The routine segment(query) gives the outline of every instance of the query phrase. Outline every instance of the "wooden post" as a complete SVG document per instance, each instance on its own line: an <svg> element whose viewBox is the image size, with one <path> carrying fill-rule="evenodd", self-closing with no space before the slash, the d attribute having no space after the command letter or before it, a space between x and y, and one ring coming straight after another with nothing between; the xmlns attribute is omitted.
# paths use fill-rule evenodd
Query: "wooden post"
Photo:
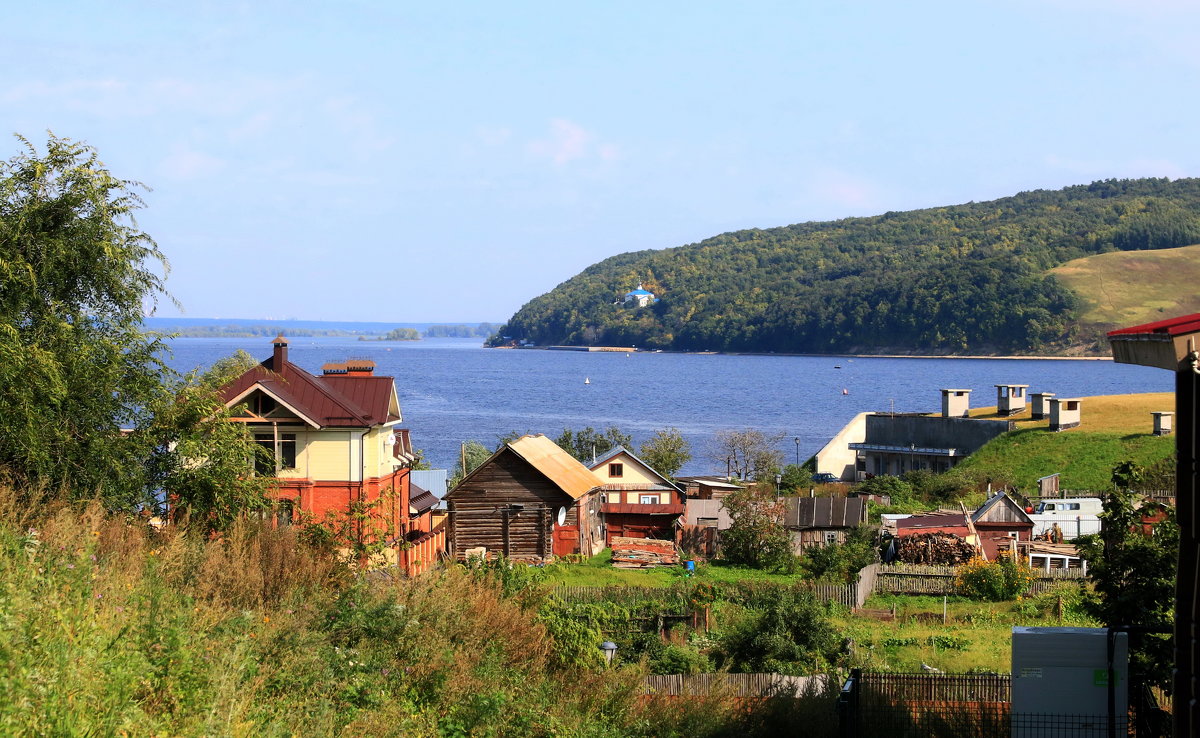
<svg viewBox="0 0 1200 738"><path fill-rule="evenodd" d="M943 597L943 609L942 620L943 624L947 624L947 602L948 598L945 594Z"/></svg>

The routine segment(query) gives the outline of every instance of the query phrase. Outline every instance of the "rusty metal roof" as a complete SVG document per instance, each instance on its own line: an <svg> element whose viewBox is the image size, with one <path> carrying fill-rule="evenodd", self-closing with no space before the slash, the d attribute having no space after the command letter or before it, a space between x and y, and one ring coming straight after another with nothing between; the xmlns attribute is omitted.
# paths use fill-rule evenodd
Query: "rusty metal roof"
<svg viewBox="0 0 1200 738"><path fill-rule="evenodd" d="M787 501L785 520L786 527L799 529L822 528L842 528L853 527L866 522L866 510L865 501L861 498L848 498L838 497L824 498L802 497L789 497Z"/></svg>
<svg viewBox="0 0 1200 738"><path fill-rule="evenodd" d="M585 466L545 436L540 434L523 436L507 444L510 449L553 482L565 493L576 500L601 486L599 479Z"/></svg>

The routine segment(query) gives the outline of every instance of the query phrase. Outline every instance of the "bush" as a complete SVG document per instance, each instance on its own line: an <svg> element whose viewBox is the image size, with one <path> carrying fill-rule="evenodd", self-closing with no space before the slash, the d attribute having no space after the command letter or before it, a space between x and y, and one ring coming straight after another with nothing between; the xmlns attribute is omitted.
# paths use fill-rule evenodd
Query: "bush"
<svg viewBox="0 0 1200 738"><path fill-rule="evenodd" d="M793 588L776 587L763 591L755 609L749 611L721 637L719 656L722 666L736 672L774 672L796 675L810 673L828 663L835 656L837 638L823 608L810 593Z"/></svg>
<svg viewBox="0 0 1200 738"><path fill-rule="evenodd" d="M874 494L890 496L894 504L912 500L914 496L914 491L911 485L900 478L886 475L869 478L858 484L856 491L865 494Z"/></svg>
<svg viewBox="0 0 1200 738"><path fill-rule="evenodd" d="M974 599L993 601L1012 600L1027 592L1034 579L1033 571L1026 565L1008 556L1001 556L997 562L988 562L978 558L973 559L958 570L955 581L956 588L959 594Z"/></svg>

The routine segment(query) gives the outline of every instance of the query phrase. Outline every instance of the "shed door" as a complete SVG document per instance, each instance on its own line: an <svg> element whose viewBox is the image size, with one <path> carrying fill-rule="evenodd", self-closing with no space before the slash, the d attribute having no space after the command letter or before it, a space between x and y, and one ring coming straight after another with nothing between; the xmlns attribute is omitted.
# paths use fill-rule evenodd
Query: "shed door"
<svg viewBox="0 0 1200 738"><path fill-rule="evenodd" d="M553 531L553 553L557 556L579 553L579 525L555 525Z"/></svg>

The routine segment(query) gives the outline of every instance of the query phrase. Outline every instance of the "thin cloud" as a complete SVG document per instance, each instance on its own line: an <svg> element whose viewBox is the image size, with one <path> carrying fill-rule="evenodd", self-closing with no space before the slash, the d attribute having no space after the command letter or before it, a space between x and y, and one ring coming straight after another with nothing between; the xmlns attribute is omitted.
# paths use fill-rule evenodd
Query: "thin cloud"
<svg viewBox="0 0 1200 738"><path fill-rule="evenodd" d="M548 137L532 141L528 146L528 150L537 157L550 159L556 166L563 166L572 162L598 156L608 161L616 157L616 149L610 144L596 144L595 136L579 124L566 119L557 118L550 121L550 129Z"/></svg>

